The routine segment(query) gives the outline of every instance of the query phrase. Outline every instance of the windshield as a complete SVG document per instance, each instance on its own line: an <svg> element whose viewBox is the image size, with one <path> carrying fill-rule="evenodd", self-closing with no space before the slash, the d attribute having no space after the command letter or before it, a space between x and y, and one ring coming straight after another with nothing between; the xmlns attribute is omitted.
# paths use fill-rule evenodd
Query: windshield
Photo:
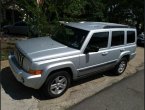
<svg viewBox="0 0 145 110"><path fill-rule="evenodd" d="M61 25L58 30L52 37L52 39L53 39L65 45L76 49L80 49L88 33L88 31L83 30L67 26Z"/></svg>

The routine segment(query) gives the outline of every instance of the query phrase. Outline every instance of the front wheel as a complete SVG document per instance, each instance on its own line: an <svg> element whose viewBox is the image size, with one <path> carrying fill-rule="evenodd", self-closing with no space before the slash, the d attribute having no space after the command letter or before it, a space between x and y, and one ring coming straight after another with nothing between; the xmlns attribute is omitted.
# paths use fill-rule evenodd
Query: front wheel
<svg viewBox="0 0 145 110"><path fill-rule="evenodd" d="M125 70L127 66L127 61L128 63L127 58L126 59L125 57L121 59L115 67L114 70L114 74L119 75L121 75Z"/></svg>
<svg viewBox="0 0 145 110"><path fill-rule="evenodd" d="M49 76L45 84L44 85L43 90L45 94L45 96L52 98L55 98L60 96L65 93L65 92L68 88L70 84L70 76L68 72L64 71L57 71L59 72L51 73L53 74Z"/></svg>

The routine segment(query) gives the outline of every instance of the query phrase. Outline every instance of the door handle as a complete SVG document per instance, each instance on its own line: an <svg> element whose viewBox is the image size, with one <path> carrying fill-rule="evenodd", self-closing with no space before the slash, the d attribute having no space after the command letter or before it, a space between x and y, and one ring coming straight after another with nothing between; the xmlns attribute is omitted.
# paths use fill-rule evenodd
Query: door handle
<svg viewBox="0 0 145 110"><path fill-rule="evenodd" d="M108 52L103 52L102 55L104 56L108 54Z"/></svg>
<svg viewBox="0 0 145 110"><path fill-rule="evenodd" d="M121 51L119 52L122 52L126 50L123 48L119 50Z"/></svg>

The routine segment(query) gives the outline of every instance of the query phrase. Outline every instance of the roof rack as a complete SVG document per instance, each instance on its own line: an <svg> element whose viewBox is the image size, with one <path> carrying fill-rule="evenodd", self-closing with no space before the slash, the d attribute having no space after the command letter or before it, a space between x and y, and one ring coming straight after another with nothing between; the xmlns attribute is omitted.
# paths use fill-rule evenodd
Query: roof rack
<svg viewBox="0 0 145 110"><path fill-rule="evenodd" d="M61 23L65 24L65 25L77 28L84 30L91 31L89 30L103 29L120 28L131 28L131 27L127 25L114 23L102 22L90 22L86 21L74 22L69 22L61 21Z"/></svg>
<svg viewBox="0 0 145 110"><path fill-rule="evenodd" d="M103 27L104 29L115 28L129 28L129 26L114 26L108 25Z"/></svg>

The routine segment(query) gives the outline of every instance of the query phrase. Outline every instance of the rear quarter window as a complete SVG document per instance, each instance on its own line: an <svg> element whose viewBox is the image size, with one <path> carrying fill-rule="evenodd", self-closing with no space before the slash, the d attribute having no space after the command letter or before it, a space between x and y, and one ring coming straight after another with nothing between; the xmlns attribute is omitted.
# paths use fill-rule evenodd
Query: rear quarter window
<svg viewBox="0 0 145 110"><path fill-rule="evenodd" d="M134 43L135 41L135 31L127 31L127 43Z"/></svg>

